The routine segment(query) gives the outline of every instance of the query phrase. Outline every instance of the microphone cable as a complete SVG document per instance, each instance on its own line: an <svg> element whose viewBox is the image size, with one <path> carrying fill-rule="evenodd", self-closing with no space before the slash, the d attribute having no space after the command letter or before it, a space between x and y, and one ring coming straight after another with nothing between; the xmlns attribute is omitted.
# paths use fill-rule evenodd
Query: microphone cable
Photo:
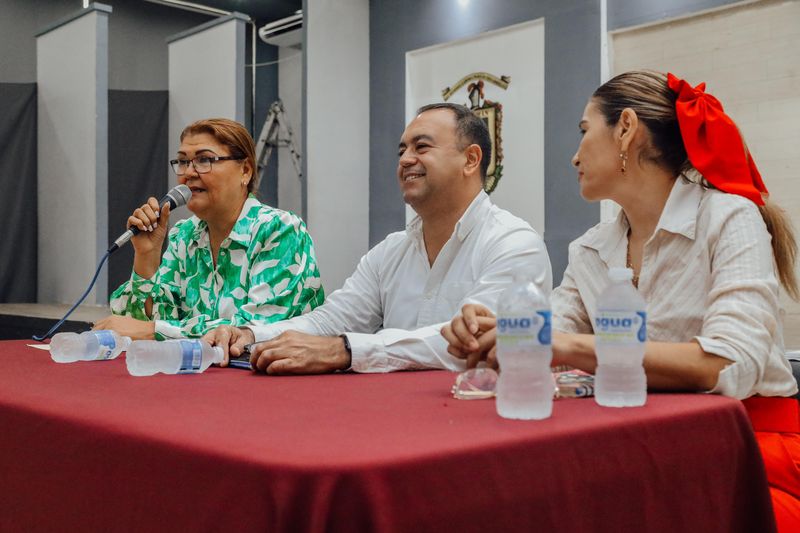
<svg viewBox="0 0 800 533"><path fill-rule="evenodd" d="M76 308L83 302L94 286L101 270L107 260L113 251L116 250L108 249L101 259L96 271L88 287L81 297L76 302L67 312L48 332L41 336L34 335L32 338L39 342L43 341L49 338L57 331Z"/></svg>

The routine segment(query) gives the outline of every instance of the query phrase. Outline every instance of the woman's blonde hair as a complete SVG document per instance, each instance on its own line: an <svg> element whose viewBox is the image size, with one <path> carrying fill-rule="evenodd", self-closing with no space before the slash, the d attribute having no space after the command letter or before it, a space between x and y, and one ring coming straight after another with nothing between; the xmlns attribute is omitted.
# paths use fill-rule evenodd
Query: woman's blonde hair
<svg viewBox="0 0 800 533"><path fill-rule="evenodd" d="M649 145L642 150L640 156L666 169L676 176L685 175L693 168L688 158L681 134L675 109L676 95L668 86L666 74L652 71L631 71L616 76L598 88L592 97L605 118L607 125L612 126L617 124L624 109L629 108L636 112L639 120L646 126L650 133ZM800 289L795 273L797 245L791 224L784 210L768 200L759 209L772 239L773 254L781 284L793 299L800 301ZM704 180L703 185L708 188L713 186Z"/></svg>
<svg viewBox="0 0 800 533"><path fill-rule="evenodd" d="M217 142L229 148L231 156L243 158L249 163L253 173L247 185L248 194L256 191L258 186L258 170L256 164L255 144L251 136L244 126L233 120L222 118L211 118L197 121L185 127L180 136L181 142L186 135L208 134L215 138Z"/></svg>

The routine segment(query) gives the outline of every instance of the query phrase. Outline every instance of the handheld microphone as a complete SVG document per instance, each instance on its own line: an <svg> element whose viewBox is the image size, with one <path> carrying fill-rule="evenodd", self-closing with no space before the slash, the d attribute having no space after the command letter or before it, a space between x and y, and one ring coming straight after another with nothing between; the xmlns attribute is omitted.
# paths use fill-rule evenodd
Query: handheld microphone
<svg viewBox="0 0 800 533"><path fill-rule="evenodd" d="M171 189L159 202L159 207L162 208L168 203L171 211L177 207L185 205L191 197L192 193L188 186L184 184L179 184ZM134 226L130 228L116 239L112 245L108 248L108 254L112 253L128 242L134 236L140 232L139 228Z"/></svg>

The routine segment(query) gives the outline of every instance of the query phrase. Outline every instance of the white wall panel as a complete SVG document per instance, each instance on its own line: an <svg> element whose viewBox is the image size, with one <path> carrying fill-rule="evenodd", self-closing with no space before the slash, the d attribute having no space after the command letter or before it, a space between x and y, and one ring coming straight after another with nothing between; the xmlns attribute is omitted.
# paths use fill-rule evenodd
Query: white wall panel
<svg viewBox="0 0 800 533"><path fill-rule="evenodd" d="M406 53L406 123L410 122L421 105L443 101L442 90L453 85L466 75L477 72L487 72L496 76L510 76L511 82L505 90L486 81L484 87L485 99L503 104L502 128L503 172L499 184L491 196L495 203L529 222L540 234L544 235L545 207L544 178L544 41L545 23L542 19L485 33L469 38ZM469 105L467 86L457 91L447 102ZM407 220L413 216L413 210L407 209Z"/></svg>
<svg viewBox="0 0 800 533"><path fill-rule="evenodd" d="M314 241L324 286L328 294L339 287L355 268L359 259L368 249L370 113L369 74L369 0L309 0L306 16L306 102L307 222Z"/></svg>
<svg viewBox="0 0 800 533"><path fill-rule="evenodd" d="M37 35L38 133L38 206L39 228L38 265L38 301L44 303L71 303L81 295L90 280L100 256L107 249L108 147L108 17L111 7L93 3L91 7ZM107 305L107 278L104 269L86 303Z"/></svg>
<svg viewBox="0 0 800 533"><path fill-rule="evenodd" d="M179 146L179 136L184 127L197 120L205 118L229 118L245 124L245 74L244 70L245 52L245 16L234 13L169 38L169 153L172 158ZM172 173L171 184L177 183L176 177Z"/></svg>

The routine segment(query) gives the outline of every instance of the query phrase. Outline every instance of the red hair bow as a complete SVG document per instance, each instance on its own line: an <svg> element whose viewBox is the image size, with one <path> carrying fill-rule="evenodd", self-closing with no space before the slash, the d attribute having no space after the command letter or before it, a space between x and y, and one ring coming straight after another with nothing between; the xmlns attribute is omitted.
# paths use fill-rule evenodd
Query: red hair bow
<svg viewBox="0 0 800 533"><path fill-rule="evenodd" d="M712 95L705 93L705 82L694 88L687 82L668 73L668 87L677 94L676 112L682 137L690 162L704 177L710 183L722 191L743 196L760 205L764 205L764 197L768 195L768 191L735 123L726 115L720 102Z"/></svg>

